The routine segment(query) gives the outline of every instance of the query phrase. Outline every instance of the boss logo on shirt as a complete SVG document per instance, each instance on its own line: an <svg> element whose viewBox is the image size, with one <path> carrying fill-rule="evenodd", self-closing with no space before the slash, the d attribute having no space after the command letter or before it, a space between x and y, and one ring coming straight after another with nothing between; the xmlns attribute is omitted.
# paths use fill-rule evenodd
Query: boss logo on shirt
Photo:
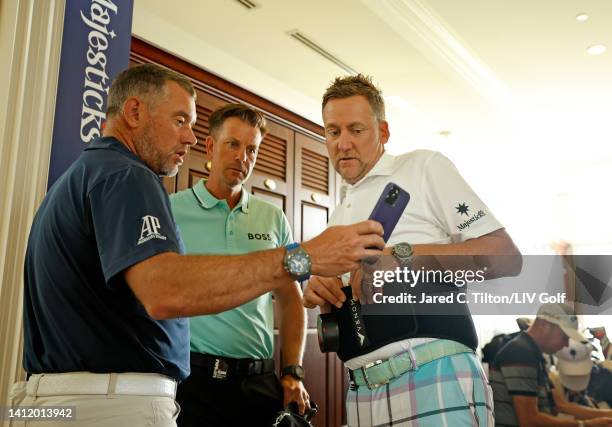
<svg viewBox="0 0 612 427"><path fill-rule="evenodd" d="M269 233L247 233L248 239L251 240L265 240L270 241L271 239L271 237Z"/></svg>

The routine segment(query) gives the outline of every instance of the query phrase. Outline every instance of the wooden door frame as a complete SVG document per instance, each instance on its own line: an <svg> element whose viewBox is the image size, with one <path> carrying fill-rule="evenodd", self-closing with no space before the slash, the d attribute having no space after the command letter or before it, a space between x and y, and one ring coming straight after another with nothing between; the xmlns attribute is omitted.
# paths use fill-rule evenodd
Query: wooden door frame
<svg viewBox="0 0 612 427"><path fill-rule="evenodd" d="M217 75L157 47L132 35L131 53L136 58L140 57L147 62L153 62L183 74L192 79L194 84L197 88L230 102L239 102L248 104L264 111L269 119L298 132L303 133L318 140L323 141L323 128L319 125L258 95L228 81Z"/></svg>

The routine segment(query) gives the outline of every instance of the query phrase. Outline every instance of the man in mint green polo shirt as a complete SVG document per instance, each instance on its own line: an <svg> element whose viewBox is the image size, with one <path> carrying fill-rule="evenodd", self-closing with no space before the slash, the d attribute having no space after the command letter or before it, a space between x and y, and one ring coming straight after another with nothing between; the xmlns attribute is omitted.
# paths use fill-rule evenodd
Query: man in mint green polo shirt
<svg viewBox="0 0 612 427"><path fill-rule="evenodd" d="M302 383L304 373L301 366L304 343L306 321L299 285L295 284L274 291L274 297L278 306L282 361L280 382L274 372L274 311L271 293L267 293L236 308L219 314L191 317L190 322L191 375L178 387L177 400L183 409L177 421L179 426L244 426L271 425L277 411L290 402L296 401L301 411L308 406L308 395ZM286 246L292 243L291 231L287 219L281 209L248 193L242 186L254 167L259 146L266 132L265 118L261 113L242 104L231 104L214 111L209 120L209 135L205 142L212 166L208 180L201 180L192 188L179 192L171 197L172 210L188 253L225 254L240 254Z"/></svg>

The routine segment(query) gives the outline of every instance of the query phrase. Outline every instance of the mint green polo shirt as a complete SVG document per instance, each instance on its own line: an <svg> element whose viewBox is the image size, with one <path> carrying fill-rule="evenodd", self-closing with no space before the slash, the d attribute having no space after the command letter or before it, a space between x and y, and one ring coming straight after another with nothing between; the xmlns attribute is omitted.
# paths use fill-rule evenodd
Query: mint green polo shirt
<svg viewBox="0 0 612 427"><path fill-rule="evenodd" d="M171 195L170 200L174 216L184 242L187 254L214 254L218 255L241 254L284 246L292 243L291 231L287 219L281 209L248 193L244 188L239 203L230 211L227 201L215 198L205 187L205 180L201 180L194 187ZM274 313L271 293L267 293L236 308L218 314L198 316L190 318L190 351L235 358L272 358L274 338Z"/></svg>

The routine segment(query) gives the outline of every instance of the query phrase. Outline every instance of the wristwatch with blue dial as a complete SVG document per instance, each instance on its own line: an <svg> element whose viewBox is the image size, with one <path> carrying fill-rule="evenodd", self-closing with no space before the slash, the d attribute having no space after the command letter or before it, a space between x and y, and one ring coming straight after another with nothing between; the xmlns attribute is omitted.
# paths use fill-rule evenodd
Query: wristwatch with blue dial
<svg viewBox="0 0 612 427"><path fill-rule="evenodd" d="M286 246L286 253L284 259L284 269L298 281L302 282L306 280L310 277L312 263L309 254L304 250L302 246L297 243L293 243Z"/></svg>

